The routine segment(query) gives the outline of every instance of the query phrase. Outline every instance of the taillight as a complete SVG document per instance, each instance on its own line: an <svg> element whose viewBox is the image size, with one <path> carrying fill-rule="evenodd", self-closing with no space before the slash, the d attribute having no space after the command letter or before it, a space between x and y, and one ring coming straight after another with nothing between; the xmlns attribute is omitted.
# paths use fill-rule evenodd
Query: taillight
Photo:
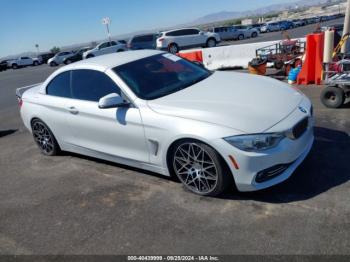
<svg viewBox="0 0 350 262"><path fill-rule="evenodd" d="M19 108L21 108L23 104L23 100L20 98L18 98L18 102Z"/></svg>
<svg viewBox="0 0 350 262"><path fill-rule="evenodd" d="M131 48L131 44L129 42L127 45L128 50L129 49Z"/></svg>
<svg viewBox="0 0 350 262"><path fill-rule="evenodd" d="M164 38L159 38L158 40L159 42L163 42L164 40Z"/></svg>

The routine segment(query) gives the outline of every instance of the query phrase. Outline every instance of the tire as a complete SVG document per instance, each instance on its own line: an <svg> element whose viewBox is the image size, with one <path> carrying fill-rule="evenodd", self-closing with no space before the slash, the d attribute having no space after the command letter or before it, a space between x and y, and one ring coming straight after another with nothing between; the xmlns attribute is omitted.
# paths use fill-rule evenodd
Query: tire
<svg viewBox="0 0 350 262"><path fill-rule="evenodd" d="M118 52L116 53L120 52L124 52L124 50L122 49L120 49L116 51Z"/></svg>
<svg viewBox="0 0 350 262"><path fill-rule="evenodd" d="M92 58L95 56L91 54L90 54L86 56L87 59Z"/></svg>
<svg viewBox="0 0 350 262"><path fill-rule="evenodd" d="M179 48L177 44L173 43L169 45L168 48L169 53L175 54L179 52Z"/></svg>
<svg viewBox="0 0 350 262"><path fill-rule="evenodd" d="M323 105L329 108L339 108L344 104L345 100L345 93L343 89L339 87L327 87L321 91L321 101Z"/></svg>
<svg viewBox="0 0 350 262"><path fill-rule="evenodd" d="M38 66L40 64L36 61L34 61L33 64L34 66Z"/></svg>
<svg viewBox="0 0 350 262"><path fill-rule="evenodd" d="M259 35L255 32L253 32L251 36L253 38L255 38Z"/></svg>
<svg viewBox="0 0 350 262"><path fill-rule="evenodd" d="M245 35L241 34L238 36L238 40L244 40L244 36Z"/></svg>
<svg viewBox="0 0 350 262"><path fill-rule="evenodd" d="M18 65L17 64L13 64L12 67L12 69L18 69Z"/></svg>
<svg viewBox="0 0 350 262"><path fill-rule="evenodd" d="M52 67L57 66L57 63L52 61L52 63L51 61L49 65Z"/></svg>
<svg viewBox="0 0 350 262"><path fill-rule="evenodd" d="M210 48L215 47L216 47L217 43L215 39L213 38L209 38L206 43L206 47Z"/></svg>
<svg viewBox="0 0 350 262"><path fill-rule="evenodd" d="M274 63L274 68L278 70L281 70L283 68L284 64L284 62L282 61L277 61L275 62Z"/></svg>
<svg viewBox="0 0 350 262"><path fill-rule="evenodd" d="M72 63L72 60L68 59L64 61L65 62L63 63L67 65Z"/></svg>
<svg viewBox="0 0 350 262"><path fill-rule="evenodd" d="M199 141L191 140L183 140L174 145L174 146L170 156L171 158L171 166L173 171L182 183L185 188L193 193L204 196L216 196L222 194L232 183L232 176L226 164L215 150L211 147Z"/></svg>
<svg viewBox="0 0 350 262"><path fill-rule="evenodd" d="M266 33L270 33L271 31L272 30L268 29L267 28Z"/></svg>
<svg viewBox="0 0 350 262"><path fill-rule="evenodd" d="M58 154L60 152L60 148L53 134L49 128L45 123L38 119L34 119L31 124L33 137L40 150L42 154L49 156L53 156Z"/></svg>

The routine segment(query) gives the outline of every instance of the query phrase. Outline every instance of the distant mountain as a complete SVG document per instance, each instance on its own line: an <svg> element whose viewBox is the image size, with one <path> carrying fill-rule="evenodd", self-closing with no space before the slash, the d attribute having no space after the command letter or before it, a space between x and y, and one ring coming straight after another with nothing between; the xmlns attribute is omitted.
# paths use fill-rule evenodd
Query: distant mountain
<svg viewBox="0 0 350 262"><path fill-rule="evenodd" d="M300 7L304 7L317 5L324 4L331 1L327 0L300 0L296 1L291 1L290 3L269 5L265 7L253 10L249 10L241 12L229 11L225 11L209 14L195 20L188 24L196 25L205 24L222 21L231 19L242 18L251 16L262 15L269 13L282 11L295 8L296 6ZM330 2L338 2L338 0L334 0Z"/></svg>

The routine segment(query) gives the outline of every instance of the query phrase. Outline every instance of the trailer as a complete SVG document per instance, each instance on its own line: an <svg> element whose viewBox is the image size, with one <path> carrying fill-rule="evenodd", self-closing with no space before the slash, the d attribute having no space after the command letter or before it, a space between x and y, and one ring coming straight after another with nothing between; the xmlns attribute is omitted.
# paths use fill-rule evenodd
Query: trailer
<svg viewBox="0 0 350 262"><path fill-rule="evenodd" d="M293 68L298 66L302 64L302 58L305 52L306 42L298 40L285 40L278 43L261 48L256 50L256 57L265 60L269 63L273 63L274 67L278 70L284 69L287 76L289 71Z"/></svg>

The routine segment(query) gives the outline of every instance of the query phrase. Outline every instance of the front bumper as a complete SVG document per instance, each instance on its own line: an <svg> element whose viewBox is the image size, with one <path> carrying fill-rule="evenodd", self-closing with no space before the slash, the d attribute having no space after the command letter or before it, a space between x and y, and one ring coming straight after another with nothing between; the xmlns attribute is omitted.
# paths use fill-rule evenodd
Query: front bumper
<svg viewBox="0 0 350 262"><path fill-rule="evenodd" d="M313 119L310 117L309 125L305 132L297 139L292 139L287 137L281 141L277 147L261 152L248 152L240 150L231 145L222 139L222 141L219 140L215 141L216 147L227 163L235 180L236 186L239 191L254 191L264 189L280 183L289 178L306 157L310 151L314 142L313 127ZM298 111L296 111L286 119L271 129L272 133L278 130L285 130L285 126L290 124L295 125L306 115ZM259 175L262 172L270 172L272 170L272 175L266 179L259 179ZM232 158L234 158L236 165L232 163Z"/></svg>

